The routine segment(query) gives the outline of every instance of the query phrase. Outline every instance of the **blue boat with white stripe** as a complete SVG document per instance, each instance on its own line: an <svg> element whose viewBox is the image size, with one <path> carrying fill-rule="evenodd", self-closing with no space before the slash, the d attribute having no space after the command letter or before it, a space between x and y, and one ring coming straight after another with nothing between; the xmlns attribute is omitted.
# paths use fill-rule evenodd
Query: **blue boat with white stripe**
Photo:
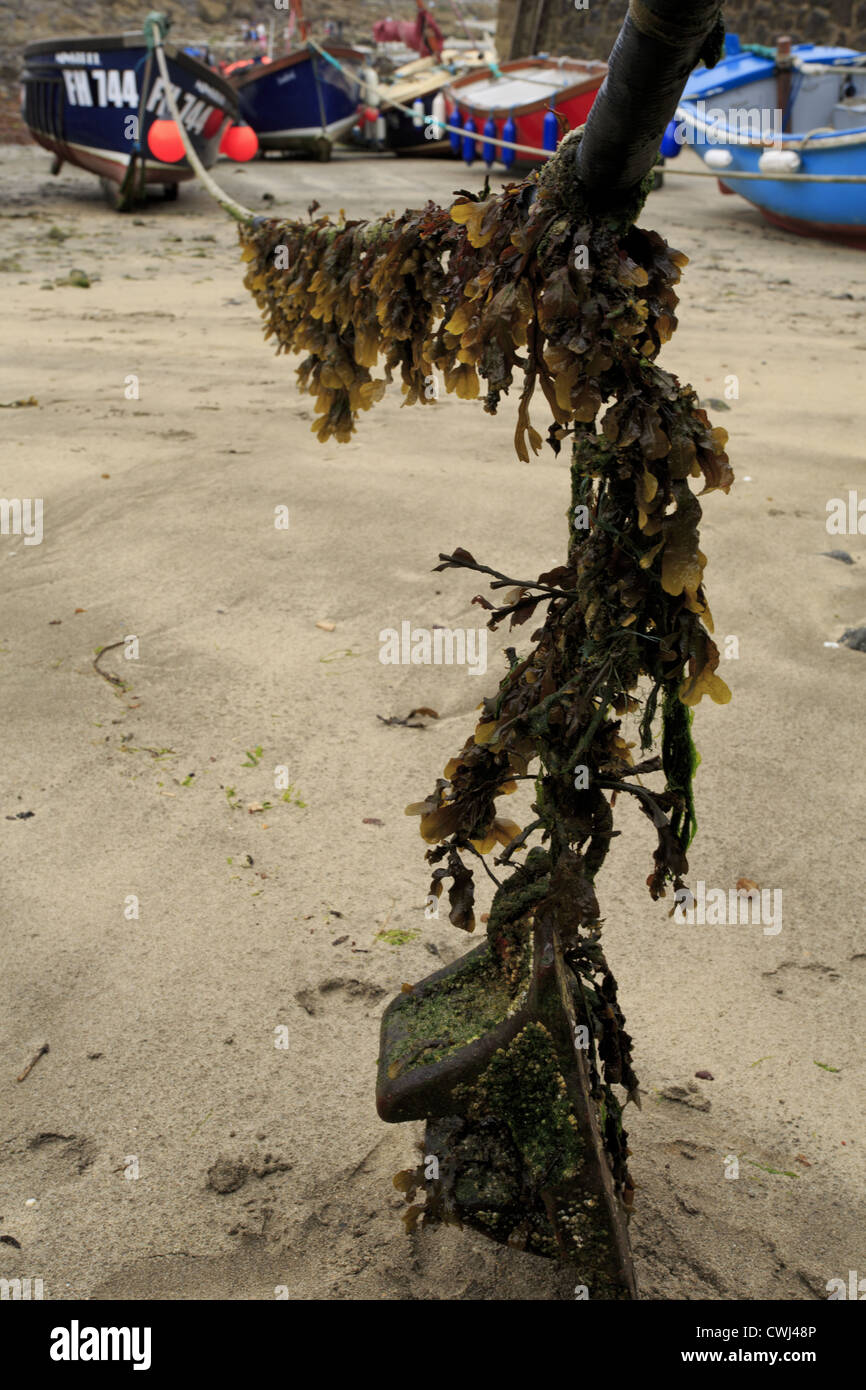
<svg viewBox="0 0 866 1390"><path fill-rule="evenodd" d="M256 132L262 150L306 150L327 161L336 141L356 123L361 96L361 70L364 64L364 56L352 49L330 44L319 47L309 44L271 62L254 62L233 71L230 79L237 92L242 117Z"/></svg>

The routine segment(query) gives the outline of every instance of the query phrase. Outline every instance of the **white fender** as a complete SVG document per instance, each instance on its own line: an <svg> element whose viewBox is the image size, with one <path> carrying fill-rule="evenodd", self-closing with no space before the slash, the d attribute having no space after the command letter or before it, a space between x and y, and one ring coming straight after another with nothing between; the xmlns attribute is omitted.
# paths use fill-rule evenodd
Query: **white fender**
<svg viewBox="0 0 866 1390"><path fill-rule="evenodd" d="M795 150L777 149L768 149L763 152L759 158L758 165L760 171L770 173L790 173L797 172L801 167L802 161L800 156Z"/></svg>

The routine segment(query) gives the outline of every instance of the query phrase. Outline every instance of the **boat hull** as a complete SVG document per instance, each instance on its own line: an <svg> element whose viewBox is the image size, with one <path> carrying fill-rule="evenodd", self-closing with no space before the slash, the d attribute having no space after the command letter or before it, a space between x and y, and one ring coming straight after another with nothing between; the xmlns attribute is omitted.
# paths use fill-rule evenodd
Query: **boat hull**
<svg viewBox="0 0 866 1390"><path fill-rule="evenodd" d="M329 148L356 122L361 92L360 71L364 58L353 50L328 44L327 50L339 67L311 49L303 49L268 64L258 64L236 71L230 79L237 92L242 117L256 131L261 149L321 151L323 146Z"/></svg>
<svg viewBox="0 0 866 1390"><path fill-rule="evenodd" d="M769 223L787 231L806 237L819 238L838 242L859 250L866 250L866 224L859 226L855 225L811 222L807 220L797 219L774 213L765 208L761 208L762 215Z"/></svg>
<svg viewBox="0 0 866 1390"><path fill-rule="evenodd" d="M55 155L57 169L65 161L118 184L124 180L134 154L138 153L138 178L147 184L175 185L195 177L185 157L176 163L160 162L150 153L146 137L153 121L170 117L155 61L148 64L148 51L140 33L90 38L64 38L30 44L24 51L22 116L35 141ZM237 99L230 85L203 63L175 48L165 46L168 68L181 120L202 163L208 168L216 161L224 124L237 116Z"/></svg>
<svg viewBox="0 0 866 1390"><path fill-rule="evenodd" d="M382 113L385 123L385 148L400 152L432 150L444 151L447 146L447 135L434 140L427 135L427 131L432 131L433 127L419 116L411 116L393 106L389 107L383 103ZM423 101L425 116L432 117L433 104L437 91L415 99Z"/></svg>
<svg viewBox="0 0 866 1390"><path fill-rule="evenodd" d="M480 149L484 126L491 116L495 124L497 141L502 138L505 121L513 117L517 132L515 142L540 153L516 152L514 163L534 165L544 162L544 118L551 106L569 130L584 124L607 71L605 63L590 60L531 58L511 62L466 74L450 84L446 90L450 117L456 105L462 126L470 115L475 122ZM501 159L502 149L496 144L495 159Z"/></svg>
<svg viewBox="0 0 866 1390"><path fill-rule="evenodd" d="M753 130L744 130L744 113L760 110L747 104L750 94L768 93L768 101L776 101L777 68L771 59L736 53L710 72L697 72L689 81L677 113L682 138L718 176L721 192L737 194L758 209L770 224L803 236L835 240L866 249L866 184L801 183L773 177L768 167L770 148L795 165L791 172L832 177L866 176L866 128L827 128L819 125L820 116L811 118L809 137L779 127L758 129L760 122L755 117ZM859 56L852 50L817 48L811 45L798 45L792 50L799 60L840 68L840 82L846 65ZM728 177L737 172L755 174L768 173L766 178L740 179Z"/></svg>

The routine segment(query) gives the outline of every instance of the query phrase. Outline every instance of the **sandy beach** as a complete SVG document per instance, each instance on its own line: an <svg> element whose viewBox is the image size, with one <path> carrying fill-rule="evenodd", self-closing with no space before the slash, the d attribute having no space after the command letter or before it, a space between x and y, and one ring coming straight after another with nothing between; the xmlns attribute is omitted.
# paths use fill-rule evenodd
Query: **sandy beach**
<svg viewBox="0 0 866 1390"><path fill-rule="evenodd" d="M404 410L395 385L347 445L317 445L289 358L275 357L245 288L234 226L196 186L130 217L108 211L95 178L69 168L51 179L48 154L34 146L0 146L3 497L44 499L42 544L2 535L3 936L0 946L0 1276L42 1278L47 1298L298 1299L572 1299L575 1271L450 1228L405 1233L391 1176L416 1162L421 1125L384 1126L373 1105L379 1019L387 998L475 944L424 911L429 875L417 824L402 808L426 795L500 676L507 629L490 635L487 671L381 664L379 632L402 624L479 627L473 575L431 573L439 553L461 545L489 565L532 576L564 557L569 463L547 450L529 466L513 456L514 404L491 419L475 401ZM827 503L863 486L866 266L862 253L773 231L740 198L720 198L714 181L669 176L640 219L687 254L676 334L661 363L693 384L729 437L735 488L706 498L701 535L729 705L696 710L698 836L689 854L691 879L728 890L744 877L783 895L782 927L679 925L646 892L653 832L637 809L618 806L620 836L600 877L606 948L634 1042L644 1109L627 1111L637 1196L630 1231L644 1300L826 1299L827 1281L866 1266L863 1012L866 962L862 920L864 793L857 779L866 655L832 643L866 621L865 538L827 534ZM367 218L482 186L483 170L443 160L370 159L343 152L328 166L294 160L217 165L217 177L245 204L283 218L304 216L309 203ZM420 730L381 722L422 705L439 713Z"/></svg>

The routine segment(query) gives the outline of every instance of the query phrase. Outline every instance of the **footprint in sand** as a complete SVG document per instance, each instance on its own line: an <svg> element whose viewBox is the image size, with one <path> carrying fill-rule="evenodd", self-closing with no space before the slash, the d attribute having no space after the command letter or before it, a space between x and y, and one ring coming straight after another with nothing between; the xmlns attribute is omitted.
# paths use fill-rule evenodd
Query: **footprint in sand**
<svg viewBox="0 0 866 1390"><path fill-rule="evenodd" d="M309 1015L316 1016L322 1012L322 1007L327 1001L329 996L339 992L353 1001L372 1005L377 1003L387 994L387 990L377 985L352 978L330 978L320 983L316 989L308 988L296 992L294 998Z"/></svg>
<svg viewBox="0 0 866 1390"><path fill-rule="evenodd" d="M54 1132L41 1132L28 1141L27 1148L31 1151L48 1151L53 1159L69 1169L71 1175L82 1174L93 1164L98 1151L96 1143L84 1136L66 1135Z"/></svg>

